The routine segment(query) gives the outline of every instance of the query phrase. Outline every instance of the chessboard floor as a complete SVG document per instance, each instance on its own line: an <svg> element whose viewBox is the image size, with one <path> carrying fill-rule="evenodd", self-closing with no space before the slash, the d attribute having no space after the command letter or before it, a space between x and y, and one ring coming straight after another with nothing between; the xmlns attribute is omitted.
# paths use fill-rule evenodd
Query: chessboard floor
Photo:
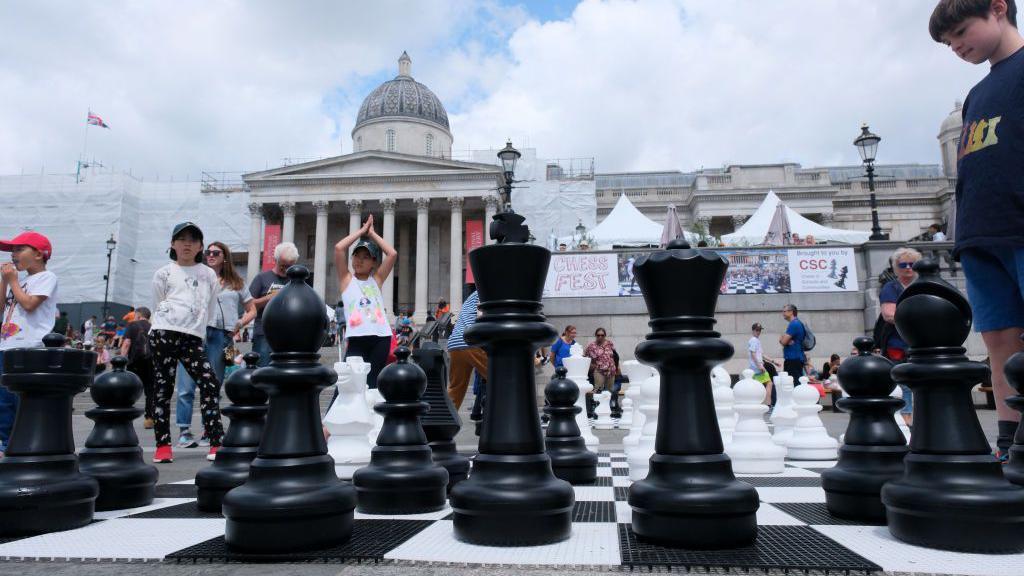
<svg viewBox="0 0 1024 576"><path fill-rule="evenodd" d="M408 516L378 516L356 513L352 539L348 543L325 550L281 555L238 555L227 549L223 538L224 518L197 510L193 481L159 485L155 503L142 508L97 513L94 523L79 529L24 538L0 540L0 560L160 561L185 563L268 562L383 562L412 565L419 564L630 569L770 570L833 573L862 573L883 572L1008 576L1024 575L1024 555L986 555L946 552L906 545L892 538L884 526L868 526L831 517L825 508L819 472L835 462L789 462L783 475L740 477L758 488L762 503L757 515L760 533L755 544L744 549L711 551L667 548L639 541L630 527L631 510L626 500L630 482L624 454L601 453L596 484L576 487L572 538L560 543L533 547L486 547L461 543L454 538L450 509Z"/></svg>

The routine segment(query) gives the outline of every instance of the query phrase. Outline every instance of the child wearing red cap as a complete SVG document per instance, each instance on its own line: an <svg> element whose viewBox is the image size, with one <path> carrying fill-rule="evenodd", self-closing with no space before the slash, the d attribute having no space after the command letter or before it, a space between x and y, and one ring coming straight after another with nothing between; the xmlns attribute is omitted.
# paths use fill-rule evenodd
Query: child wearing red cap
<svg viewBox="0 0 1024 576"><path fill-rule="evenodd" d="M25 232L10 240L0 240L0 251L11 252L11 262L0 265L0 292L4 297L0 304L0 317L2 321L0 328L0 371L2 371L2 355L4 350L27 347L41 347L43 337L54 329L57 308L57 276L51 271L46 270L46 264L52 254L52 246L45 236L36 232ZM0 385L0 457L6 449L17 409L18 397ZM25 276L19 280L19 272L27 272Z"/></svg>

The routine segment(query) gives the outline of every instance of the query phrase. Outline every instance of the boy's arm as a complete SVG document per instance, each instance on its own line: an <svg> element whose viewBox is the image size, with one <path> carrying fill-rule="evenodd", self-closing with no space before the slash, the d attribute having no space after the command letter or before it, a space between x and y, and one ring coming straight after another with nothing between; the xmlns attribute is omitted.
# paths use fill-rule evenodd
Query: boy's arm
<svg viewBox="0 0 1024 576"><path fill-rule="evenodd" d="M4 283L8 285L15 300L26 312L31 312L38 308L47 298L50 292L52 292L52 286L47 290L47 283L40 287L46 293L40 294L28 294L17 281L17 270L12 263L4 263L0 272Z"/></svg>

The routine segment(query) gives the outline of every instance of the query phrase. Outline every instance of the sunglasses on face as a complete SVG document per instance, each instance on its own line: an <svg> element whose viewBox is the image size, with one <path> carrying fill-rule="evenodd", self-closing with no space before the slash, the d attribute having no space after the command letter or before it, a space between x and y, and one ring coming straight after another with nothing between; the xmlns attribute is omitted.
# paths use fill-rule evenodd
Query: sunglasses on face
<svg viewBox="0 0 1024 576"><path fill-rule="evenodd" d="M595 337L605 337L606 335L607 334L600 333L595 335L597 336Z"/></svg>
<svg viewBox="0 0 1024 576"><path fill-rule="evenodd" d="M209 249L204 252L205 256L209 257L218 256L222 256L223 252L219 250L209 250Z"/></svg>
<svg viewBox="0 0 1024 576"><path fill-rule="evenodd" d="M912 269L914 264L914 262L898 262L898 267L902 269Z"/></svg>

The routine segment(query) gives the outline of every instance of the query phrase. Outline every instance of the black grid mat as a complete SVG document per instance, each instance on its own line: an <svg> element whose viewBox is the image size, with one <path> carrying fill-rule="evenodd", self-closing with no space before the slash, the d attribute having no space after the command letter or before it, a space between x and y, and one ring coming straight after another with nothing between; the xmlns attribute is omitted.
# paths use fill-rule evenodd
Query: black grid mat
<svg viewBox="0 0 1024 576"><path fill-rule="evenodd" d="M199 509L197 500L176 505L129 515L128 518L144 519L165 518L223 518L221 511L213 512L206 512Z"/></svg>
<svg viewBox="0 0 1024 576"><path fill-rule="evenodd" d="M616 522L616 517L614 502L606 501L576 501L574 504L572 522Z"/></svg>
<svg viewBox="0 0 1024 576"><path fill-rule="evenodd" d="M155 497L160 498L197 498L197 487L193 484L162 484L155 487Z"/></svg>
<svg viewBox="0 0 1024 576"><path fill-rule="evenodd" d="M617 501L625 501L628 499L629 487L614 487L614 499Z"/></svg>
<svg viewBox="0 0 1024 576"><path fill-rule="evenodd" d="M665 547L640 541L633 532L630 524L618 524L620 547L623 566L681 566L702 568L721 567L730 568L795 570L852 570L873 572L883 570L880 566L843 547L834 541L806 526L759 526L757 540L752 546L729 550L694 550Z"/></svg>
<svg viewBox="0 0 1024 576"><path fill-rule="evenodd" d="M821 487L821 478L817 476L815 477L739 477L737 479L757 487Z"/></svg>
<svg viewBox="0 0 1024 576"><path fill-rule="evenodd" d="M612 476L616 476L623 477L629 476L629 468L612 468Z"/></svg>
<svg viewBox="0 0 1024 576"><path fill-rule="evenodd" d="M290 553L268 554L237 553L229 550L222 535L168 555L165 560L181 562L196 561L223 562L340 562L352 560L382 560L384 555L431 525L434 521L398 520L356 520L351 539L344 544L320 550Z"/></svg>
<svg viewBox="0 0 1024 576"><path fill-rule="evenodd" d="M771 503L772 506L801 521L813 525L852 525L857 526L870 525L873 523L862 520L850 520L836 517L830 514L827 509L826 504L822 503L792 502L788 503ZM880 522L874 525L884 525L884 522Z"/></svg>
<svg viewBox="0 0 1024 576"><path fill-rule="evenodd" d="M609 487L613 486L612 477L602 477L598 476L593 483L585 485L587 486L604 487Z"/></svg>

